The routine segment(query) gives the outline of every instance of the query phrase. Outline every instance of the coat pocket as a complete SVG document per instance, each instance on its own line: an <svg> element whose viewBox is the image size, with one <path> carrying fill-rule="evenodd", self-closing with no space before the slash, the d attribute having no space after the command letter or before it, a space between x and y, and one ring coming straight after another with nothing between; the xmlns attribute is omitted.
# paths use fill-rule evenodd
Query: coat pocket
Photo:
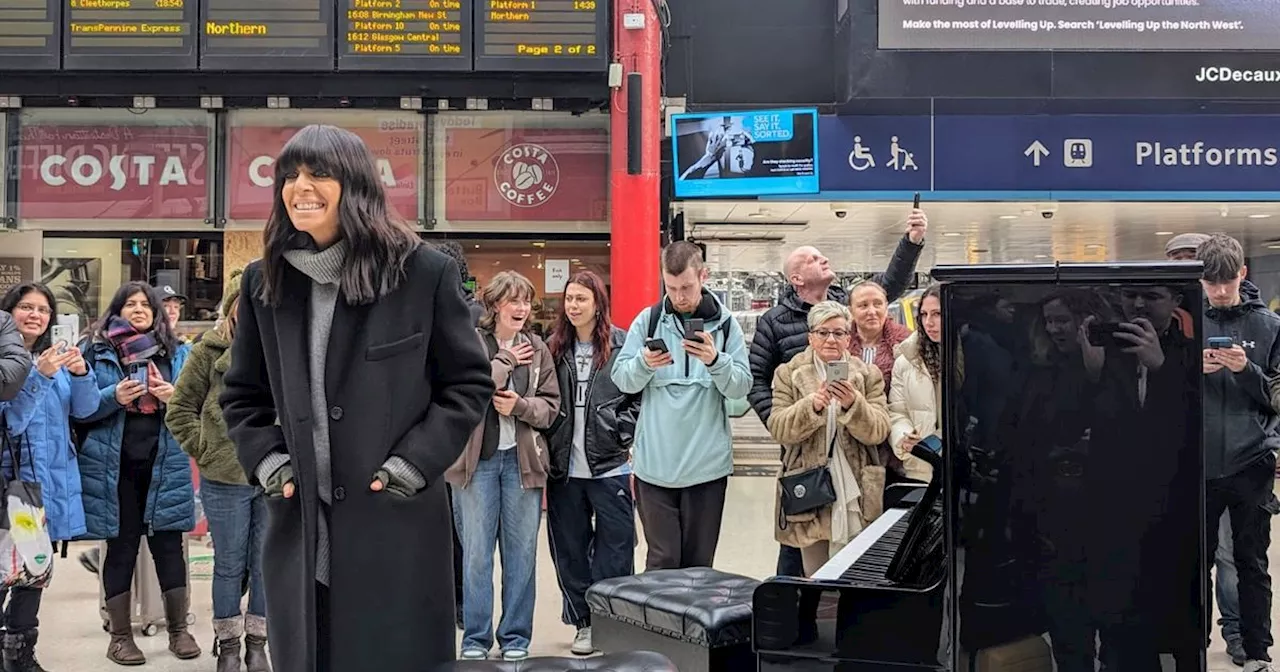
<svg viewBox="0 0 1280 672"><path fill-rule="evenodd" d="M365 357L366 361L377 361L389 358L421 348L424 342L424 336L420 331L411 336L384 344L374 345L367 347Z"/></svg>

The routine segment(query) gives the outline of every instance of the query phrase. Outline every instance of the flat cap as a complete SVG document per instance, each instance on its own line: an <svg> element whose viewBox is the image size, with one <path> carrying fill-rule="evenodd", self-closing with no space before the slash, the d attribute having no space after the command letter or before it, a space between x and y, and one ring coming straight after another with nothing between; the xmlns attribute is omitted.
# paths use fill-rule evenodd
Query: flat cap
<svg viewBox="0 0 1280 672"><path fill-rule="evenodd" d="M1166 243L1165 250L1166 256L1177 250L1196 250L1199 246L1210 238L1209 235L1201 233L1187 233L1174 236Z"/></svg>

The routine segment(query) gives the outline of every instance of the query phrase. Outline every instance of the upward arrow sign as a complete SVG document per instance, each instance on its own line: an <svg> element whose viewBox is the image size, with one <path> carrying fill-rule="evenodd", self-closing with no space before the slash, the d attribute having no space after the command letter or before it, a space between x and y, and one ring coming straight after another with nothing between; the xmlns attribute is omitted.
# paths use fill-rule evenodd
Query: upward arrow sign
<svg viewBox="0 0 1280 672"><path fill-rule="evenodd" d="M1033 165L1037 167L1041 166L1041 158L1049 156L1049 151L1039 140L1035 140L1032 144L1027 147L1024 152L1024 156L1032 157Z"/></svg>

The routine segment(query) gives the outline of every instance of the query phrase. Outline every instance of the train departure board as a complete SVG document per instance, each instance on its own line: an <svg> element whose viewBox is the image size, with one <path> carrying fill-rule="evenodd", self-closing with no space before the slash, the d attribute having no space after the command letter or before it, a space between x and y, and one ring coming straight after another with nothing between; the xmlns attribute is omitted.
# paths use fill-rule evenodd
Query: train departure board
<svg viewBox="0 0 1280 672"><path fill-rule="evenodd" d="M331 71L333 67L333 33L335 0L202 0L200 70L310 71Z"/></svg>
<svg viewBox="0 0 1280 672"><path fill-rule="evenodd" d="M67 69L88 70L193 70L196 66L196 42L197 0L67 0L64 8L63 37L63 67Z"/></svg>
<svg viewBox="0 0 1280 672"><path fill-rule="evenodd" d="M0 0L0 69L19 70L55 70L59 67L60 45L60 10L62 0Z"/></svg>
<svg viewBox="0 0 1280 672"><path fill-rule="evenodd" d="M472 0L339 0L341 8L338 20L339 32L338 70L471 70L472 24Z"/></svg>
<svg viewBox="0 0 1280 672"><path fill-rule="evenodd" d="M607 68L608 0L476 0L475 69L487 71L598 71Z"/></svg>

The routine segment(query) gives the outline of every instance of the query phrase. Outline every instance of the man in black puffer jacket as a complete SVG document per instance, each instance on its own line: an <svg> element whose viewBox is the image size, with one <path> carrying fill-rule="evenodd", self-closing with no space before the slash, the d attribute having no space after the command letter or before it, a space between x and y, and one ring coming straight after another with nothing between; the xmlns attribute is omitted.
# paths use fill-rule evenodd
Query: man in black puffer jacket
<svg viewBox="0 0 1280 672"><path fill-rule="evenodd" d="M23 340L11 315L0 310L0 401L9 401L15 398L22 389L30 370L32 362L30 355L24 346Z"/></svg>
<svg viewBox="0 0 1280 672"><path fill-rule="evenodd" d="M1230 515L1238 586L1240 630L1246 672L1270 672L1272 590L1268 567L1271 521L1278 508L1273 490L1277 450L1280 446L1280 418L1272 403L1280 373L1280 318L1270 311L1260 299L1247 295L1240 287L1247 272L1242 246L1231 237L1217 233L1198 246L1197 257L1204 265L1205 318L1203 325L1206 341L1215 338L1229 340L1230 347L1206 347L1203 352L1204 452L1205 456L1207 548L1214 549L1219 542L1218 523L1224 510Z"/></svg>
<svg viewBox="0 0 1280 672"><path fill-rule="evenodd" d="M833 284L837 276L827 260L815 247L801 247L791 253L784 264L784 271L790 284L780 302L759 318L750 350L750 361L753 383L748 399L759 418L766 424L772 409L772 384L775 370L808 347L808 312L813 305L824 300L832 300L848 306L848 295L844 289ZM886 270L872 279L884 287L889 301L897 300L910 285L919 256L923 248L928 222L923 211L915 208L907 219L907 232L900 241ZM785 576L803 576L799 549L782 545L776 573Z"/></svg>

